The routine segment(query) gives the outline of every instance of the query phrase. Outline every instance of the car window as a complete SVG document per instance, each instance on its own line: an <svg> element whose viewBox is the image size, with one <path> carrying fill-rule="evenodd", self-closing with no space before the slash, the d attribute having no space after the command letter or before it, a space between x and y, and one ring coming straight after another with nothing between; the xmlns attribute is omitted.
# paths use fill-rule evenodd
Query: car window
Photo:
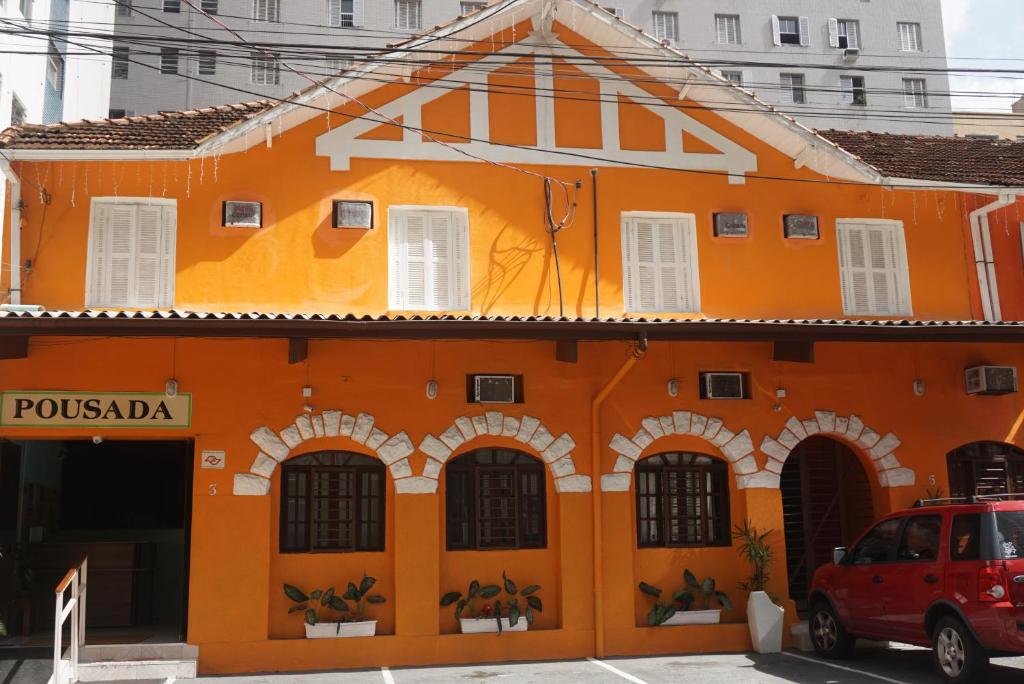
<svg viewBox="0 0 1024 684"><path fill-rule="evenodd" d="M1006 560L1018 559L1024 557L1024 511L1000 511L995 514L997 531L997 552L1000 558Z"/></svg>
<svg viewBox="0 0 1024 684"><path fill-rule="evenodd" d="M938 559L942 518L938 515L932 516L915 516L910 518L904 529L897 554L897 561L932 561Z"/></svg>
<svg viewBox="0 0 1024 684"><path fill-rule="evenodd" d="M852 564L866 564L890 561L892 551L895 546L902 519L896 518L884 521L875 526L858 544L852 555Z"/></svg>
<svg viewBox="0 0 1024 684"><path fill-rule="evenodd" d="M981 560L981 514L965 514L955 516L952 522L950 537L950 559L955 560Z"/></svg>

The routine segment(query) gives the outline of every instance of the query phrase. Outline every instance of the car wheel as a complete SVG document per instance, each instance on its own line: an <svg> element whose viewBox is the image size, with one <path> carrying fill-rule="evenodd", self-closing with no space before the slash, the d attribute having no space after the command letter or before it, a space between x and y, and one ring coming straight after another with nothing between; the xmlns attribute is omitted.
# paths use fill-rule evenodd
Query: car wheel
<svg viewBox="0 0 1024 684"><path fill-rule="evenodd" d="M939 621L933 633L933 653L935 666L939 675L947 682L958 684L983 680L988 667L989 655L976 640L961 620L951 617L945 617Z"/></svg>
<svg viewBox="0 0 1024 684"><path fill-rule="evenodd" d="M849 657L853 652L855 639L847 633L831 605L824 602L819 602L812 608L809 624L809 634L815 650L821 656L831 659L837 659Z"/></svg>

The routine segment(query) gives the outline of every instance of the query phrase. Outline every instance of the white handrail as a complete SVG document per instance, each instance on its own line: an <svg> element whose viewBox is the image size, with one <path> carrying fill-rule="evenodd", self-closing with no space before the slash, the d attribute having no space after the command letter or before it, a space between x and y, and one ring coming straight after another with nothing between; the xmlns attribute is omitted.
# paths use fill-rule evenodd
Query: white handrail
<svg viewBox="0 0 1024 684"><path fill-rule="evenodd" d="M70 664L69 682L78 682L78 669L79 647L84 645L85 639L87 578L87 556L76 566L71 568L55 589L54 661L54 668L52 681L56 684L61 684L62 656L62 635L64 622L71 615ZM69 585L71 590L71 599L65 605L64 597Z"/></svg>

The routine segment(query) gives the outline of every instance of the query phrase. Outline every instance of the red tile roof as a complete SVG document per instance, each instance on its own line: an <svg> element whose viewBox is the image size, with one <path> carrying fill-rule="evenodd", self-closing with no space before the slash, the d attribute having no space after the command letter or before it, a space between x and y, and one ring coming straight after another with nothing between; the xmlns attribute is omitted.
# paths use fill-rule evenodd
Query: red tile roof
<svg viewBox="0 0 1024 684"><path fill-rule="evenodd" d="M116 119L86 120L48 125L26 124L9 128L0 134L0 148L27 149L181 150L192 149L211 136L249 119L273 106L273 102L265 100L177 112L167 112Z"/></svg>
<svg viewBox="0 0 1024 684"><path fill-rule="evenodd" d="M959 183L1020 187L1024 186L1024 142L1002 140L941 136L907 135L853 131L819 130L819 134L874 168L887 177Z"/></svg>

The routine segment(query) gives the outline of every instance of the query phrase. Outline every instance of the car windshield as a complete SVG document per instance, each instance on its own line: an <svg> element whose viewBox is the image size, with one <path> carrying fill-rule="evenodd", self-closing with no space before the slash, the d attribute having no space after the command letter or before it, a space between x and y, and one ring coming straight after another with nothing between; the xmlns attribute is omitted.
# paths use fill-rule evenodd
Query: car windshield
<svg viewBox="0 0 1024 684"><path fill-rule="evenodd" d="M1024 511L1000 511L995 513L997 530L996 549L1000 559L1006 560L1024 558Z"/></svg>

